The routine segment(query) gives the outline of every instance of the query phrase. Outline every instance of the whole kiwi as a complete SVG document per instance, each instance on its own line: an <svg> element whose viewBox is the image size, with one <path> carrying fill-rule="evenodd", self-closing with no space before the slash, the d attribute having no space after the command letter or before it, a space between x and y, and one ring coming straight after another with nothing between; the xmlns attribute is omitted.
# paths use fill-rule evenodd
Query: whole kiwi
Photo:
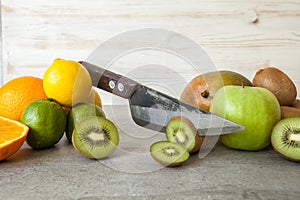
<svg viewBox="0 0 300 200"><path fill-rule="evenodd" d="M295 108L296 108L300 109L300 99L296 99L291 106Z"/></svg>
<svg viewBox="0 0 300 200"><path fill-rule="evenodd" d="M295 100L297 96L297 92L296 87L292 80L285 73L278 69L274 67L268 67L258 71L255 75L253 79L253 86L256 87L262 87L267 89L271 91L277 98L281 106L288 106L292 104Z"/></svg>
<svg viewBox="0 0 300 200"><path fill-rule="evenodd" d="M280 107L281 111L281 119L283 119L293 117L300 117L300 108L291 107L287 106L282 106Z"/></svg>

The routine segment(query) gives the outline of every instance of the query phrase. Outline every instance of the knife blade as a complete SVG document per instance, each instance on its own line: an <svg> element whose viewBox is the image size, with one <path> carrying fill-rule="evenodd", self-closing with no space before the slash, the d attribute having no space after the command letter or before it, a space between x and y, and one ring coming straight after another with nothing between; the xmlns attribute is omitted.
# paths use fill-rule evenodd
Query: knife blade
<svg viewBox="0 0 300 200"><path fill-rule="evenodd" d="M208 135L210 136L228 134L243 130L243 127L231 121L230 121L204 110L185 103L177 99L141 84L131 79L102 68L93 64L83 61L79 61L88 71L92 79L92 85L111 93L129 100L129 104L132 118L136 124L149 129L161 132L164 132L167 124L170 119L175 116L182 116L190 119L197 129L199 135L204 136Z"/></svg>

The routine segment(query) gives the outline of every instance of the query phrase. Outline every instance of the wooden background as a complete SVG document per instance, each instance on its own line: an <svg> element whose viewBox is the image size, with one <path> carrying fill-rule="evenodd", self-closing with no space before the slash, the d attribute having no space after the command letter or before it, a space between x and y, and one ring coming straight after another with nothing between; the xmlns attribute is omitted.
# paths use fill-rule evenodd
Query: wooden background
<svg viewBox="0 0 300 200"><path fill-rule="evenodd" d="M274 0L256 1L232 0L228 1L220 0L207 1L195 0L153 0L149 1L133 0L115 0L111 1L105 0L53 0L49 1L35 0L1 0L3 50L2 81L4 83L13 78L24 75L32 75L42 77L45 70L52 62L57 57L74 60L83 60L96 48L104 42L116 35L136 29L153 27L168 29L184 35L197 43L204 49L214 62L218 69L227 69L239 72L251 79L257 70L266 66L275 66L286 72L296 82L299 98L300 84L300 0ZM175 71L181 74L186 81L198 75L183 63L171 57L158 55L154 52L140 52L139 54L122 59L114 65L113 70L127 74L136 66L151 63L173 65ZM153 82L152 86L159 85L162 89L164 84L175 82L170 74L156 73L158 79L155 79L155 72L149 75L146 71L135 78L149 83ZM111 96L101 91L104 104L110 104ZM176 97L181 91L183 86L177 88Z"/></svg>

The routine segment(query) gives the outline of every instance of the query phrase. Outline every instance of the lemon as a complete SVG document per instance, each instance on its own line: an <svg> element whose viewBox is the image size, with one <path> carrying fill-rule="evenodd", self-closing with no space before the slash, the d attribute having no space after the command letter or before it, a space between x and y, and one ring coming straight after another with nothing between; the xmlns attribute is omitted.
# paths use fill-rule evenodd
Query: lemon
<svg viewBox="0 0 300 200"><path fill-rule="evenodd" d="M80 63L74 61L59 59L59 58L54 60L50 67L45 71L43 78L43 86L46 94L48 98L52 98L62 105L66 106L70 106L74 105L78 102L84 101L90 94L92 86L92 81L90 76L88 72Z"/></svg>
<svg viewBox="0 0 300 200"><path fill-rule="evenodd" d="M43 149L51 147L58 143L62 137L66 128L67 120L66 115L62 107L52 99L47 98L45 99L35 100L28 105L22 114L21 118L21 122L29 127L29 132L27 136L26 141L28 145L35 149Z"/></svg>

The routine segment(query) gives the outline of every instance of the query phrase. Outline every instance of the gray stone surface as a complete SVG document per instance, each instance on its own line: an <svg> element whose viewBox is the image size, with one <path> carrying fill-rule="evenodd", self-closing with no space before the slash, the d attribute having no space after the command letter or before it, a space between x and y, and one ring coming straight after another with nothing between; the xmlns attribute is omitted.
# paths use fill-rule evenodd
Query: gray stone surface
<svg viewBox="0 0 300 200"><path fill-rule="evenodd" d="M127 112L116 108L115 115L109 107L105 107L108 118L112 119L119 127L121 139L120 148L111 156L103 160L92 160L79 155L65 137L53 148L38 151L30 149L26 144L14 155L7 160L0 163L0 199L6 200L13 199L115 199L300 199L300 193L299 187L300 181L300 169L299 163L288 161L280 157L270 148L257 152L248 152L229 149L218 143L205 159L199 159L198 155L193 155L182 167L172 168L162 167L154 161L148 153L149 146L152 142L165 137L160 134L144 131L149 137L142 137L143 128L136 127L130 119Z"/></svg>

